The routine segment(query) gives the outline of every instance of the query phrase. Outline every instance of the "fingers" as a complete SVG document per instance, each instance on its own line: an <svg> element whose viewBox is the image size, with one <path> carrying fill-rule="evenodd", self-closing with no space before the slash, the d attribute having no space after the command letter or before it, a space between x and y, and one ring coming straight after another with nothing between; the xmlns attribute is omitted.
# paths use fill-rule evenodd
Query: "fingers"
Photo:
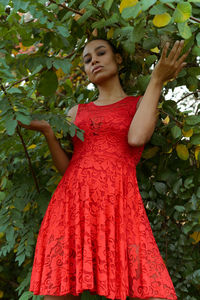
<svg viewBox="0 0 200 300"><path fill-rule="evenodd" d="M181 70L188 64L186 63L182 63L182 65L181 63L176 71L174 78L176 78Z"/></svg>
<svg viewBox="0 0 200 300"><path fill-rule="evenodd" d="M187 57L189 54L191 50L191 47L185 54L181 56L177 63L178 63L178 65L183 63L183 62Z"/></svg>
<svg viewBox="0 0 200 300"><path fill-rule="evenodd" d="M176 41L168 57L168 58L170 61L174 61L175 62L179 56L184 45L184 40L180 41Z"/></svg>
<svg viewBox="0 0 200 300"><path fill-rule="evenodd" d="M164 47L162 51L161 58L161 59L165 59L166 57L169 46L170 45L169 42L167 42Z"/></svg>
<svg viewBox="0 0 200 300"><path fill-rule="evenodd" d="M174 56L173 61L176 62L180 55L184 45L184 40L183 40L178 43L178 47Z"/></svg>

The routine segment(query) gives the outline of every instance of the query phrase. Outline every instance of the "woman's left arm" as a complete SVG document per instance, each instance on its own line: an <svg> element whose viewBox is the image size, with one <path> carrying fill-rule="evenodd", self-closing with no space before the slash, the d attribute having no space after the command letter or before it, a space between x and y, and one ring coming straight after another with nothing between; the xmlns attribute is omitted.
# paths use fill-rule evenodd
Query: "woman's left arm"
<svg viewBox="0 0 200 300"><path fill-rule="evenodd" d="M167 58L167 53L169 46L169 42L164 46L161 57L155 68L152 73L151 78L141 102L138 107L136 112L130 125L128 133L128 143L132 146L141 146L148 142L152 135L155 128L157 119L158 111L157 107L160 96L164 82L168 81L171 79L175 79L178 74L186 64L184 61L189 53L190 50L179 58L182 49L185 41L176 41Z"/></svg>

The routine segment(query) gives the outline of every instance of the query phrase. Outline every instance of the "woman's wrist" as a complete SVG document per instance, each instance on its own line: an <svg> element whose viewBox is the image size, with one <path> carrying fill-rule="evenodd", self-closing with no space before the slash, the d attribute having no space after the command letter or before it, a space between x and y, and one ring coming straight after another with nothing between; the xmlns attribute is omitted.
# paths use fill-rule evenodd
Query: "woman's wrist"
<svg viewBox="0 0 200 300"><path fill-rule="evenodd" d="M160 78L152 73L151 80L150 81L160 88L162 89L163 86L165 81Z"/></svg>
<svg viewBox="0 0 200 300"><path fill-rule="evenodd" d="M44 129L43 129L42 133L46 138L50 137L54 137L55 135L53 129L52 130L51 126L48 127Z"/></svg>

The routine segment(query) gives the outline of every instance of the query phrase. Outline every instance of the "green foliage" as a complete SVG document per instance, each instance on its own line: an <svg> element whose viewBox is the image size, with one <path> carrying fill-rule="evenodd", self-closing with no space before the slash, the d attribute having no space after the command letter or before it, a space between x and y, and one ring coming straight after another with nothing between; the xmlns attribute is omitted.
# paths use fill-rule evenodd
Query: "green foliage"
<svg viewBox="0 0 200 300"><path fill-rule="evenodd" d="M199 131L200 119L199 110L181 112L175 101L165 99L167 92L176 87L185 85L192 94L191 97L198 100L200 68L198 58L200 54L200 5L198 0L183 1L165 0L143 0L119 10L120 1L107 0L91 1L69 0L66 6L63 0L50 1L18 0L3 0L0 4L1 33L0 42L0 82L1 86L0 99L0 158L1 162L0 177L0 293L4 299L30 299L39 300L44 297L32 295L28 290L35 245L41 222L52 194L61 178L52 165L50 154L44 137L39 133L22 129L17 126L17 120L28 125L32 119L44 119L50 122L58 138L68 154L72 156L73 148L71 137L77 134L78 138L84 141L84 132L77 127L66 118L69 108L76 104L94 100L98 91L87 89L88 82L83 69L81 54L85 41L97 35L104 38L108 37L120 50L124 59L124 71L120 76L127 93L133 95L143 94L149 82L151 69L159 58L161 49L167 40L172 44L177 39L185 39L183 53L192 48L187 60L187 66L179 75L175 81L166 83L159 107L160 113L156 129L151 140L146 147L137 170L140 189L156 240L172 278L179 299L197 300L200 292L200 244L196 234L200 231L200 144ZM31 160L33 171L29 167L20 135L22 136ZM82 299L99 299L104 297L89 295L89 291L84 291ZM163 24L162 14L169 14L169 24ZM154 17L161 16L156 23ZM33 179L33 172L38 175Z"/></svg>

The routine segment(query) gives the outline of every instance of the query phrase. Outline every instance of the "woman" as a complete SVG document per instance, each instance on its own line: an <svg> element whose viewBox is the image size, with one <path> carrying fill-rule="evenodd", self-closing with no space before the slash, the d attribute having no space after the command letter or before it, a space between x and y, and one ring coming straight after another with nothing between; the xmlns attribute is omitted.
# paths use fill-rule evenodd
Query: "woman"
<svg viewBox="0 0 200 300"><path fill-rule="evenodd" d="M157 105L164 82L175 78L185 65L185 60L189 52L179 57L185 41L177 41L168 55L169 44L165 45L160 59L152 73L151 79L143 97L128 96L124 91L119 80L118 68L122 61L121 55L114 52L113 48L108 41L101 39L96 39L87 43L83 52L83 58L85 71L90 81L96 85L99 91L98 99L93 102L76 105L70 109L69 115L74 123L85 131L84 142L73 136L74 150L71 162L57 140L48 122L33 120L29 126L19 124L24 127L42 132L47 140L55 166L63 176L52 197L42 222L37 242L31 280L30 291L37 295L45 295L44 300L62 300L81 299L81 293L85 290L89 290L91 294L99 294L111 299L142 299L156 300L165 299L177 299L174 288L153 236L138 188L135 170L145 143L150 139L155 127L157 116Z"/></svg>

